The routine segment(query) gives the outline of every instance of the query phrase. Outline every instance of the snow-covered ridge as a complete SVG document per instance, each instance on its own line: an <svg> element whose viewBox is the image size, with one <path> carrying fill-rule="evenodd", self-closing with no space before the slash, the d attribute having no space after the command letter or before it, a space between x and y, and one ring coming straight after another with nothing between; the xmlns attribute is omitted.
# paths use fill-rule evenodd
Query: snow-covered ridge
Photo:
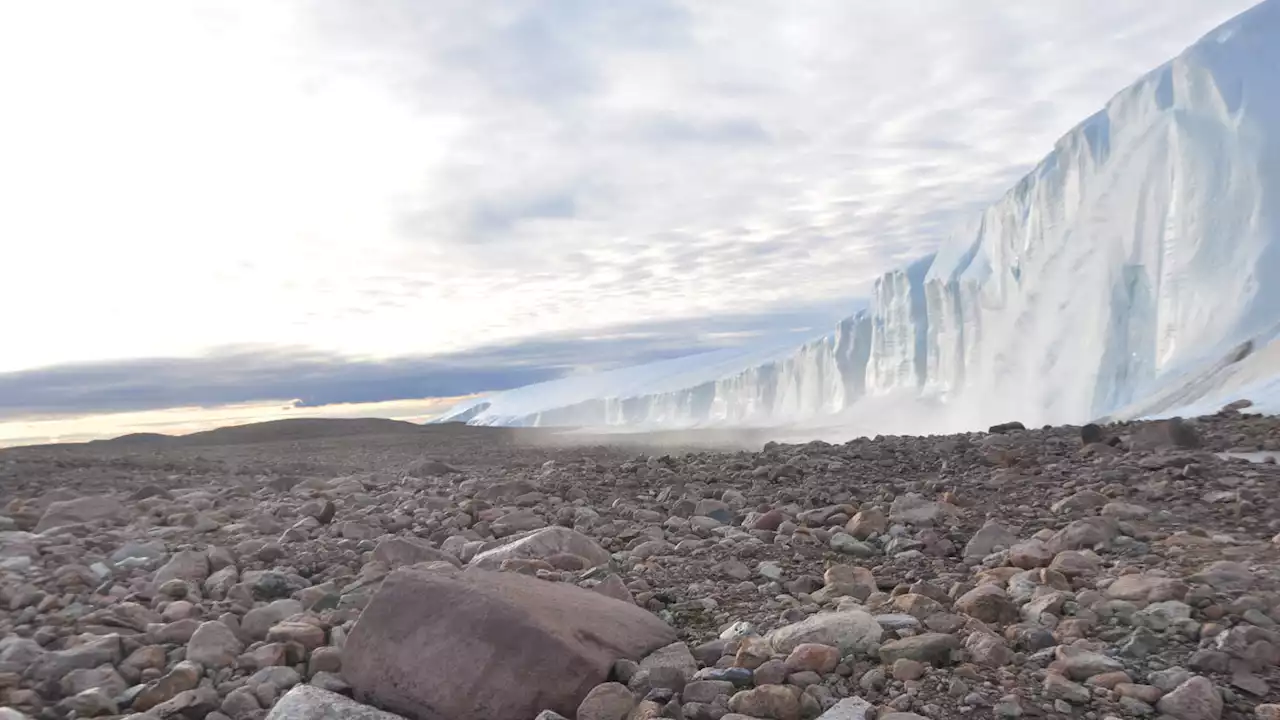
<svg viewBox="0 0 1280 720"><path fill-rule="evenodd" d="M1029 424L1085 421L1111 413L1169 409L1169 404L1215 403L1215 394L1245 387L1238 378L1229 386L1217 381L1236 361L1236 349L1262 350L1276 337L1280 322L1280 176L1280 0L1267 0L1213 32L1171 62L1149 73L1060 140L1046 159L976 221L973 230L951 236L935 254L878 280L869 308L796 350L725 351L523 388L491 396L444 417L478 424L673 427L713 424L795 424L841 417L874 420L858 412L884 397L921 399L922 412L878 428L884 432L964 429L1015 418ZM1269 387L1270 367L1254 359L1247 374L1253 387Z"/></svg>

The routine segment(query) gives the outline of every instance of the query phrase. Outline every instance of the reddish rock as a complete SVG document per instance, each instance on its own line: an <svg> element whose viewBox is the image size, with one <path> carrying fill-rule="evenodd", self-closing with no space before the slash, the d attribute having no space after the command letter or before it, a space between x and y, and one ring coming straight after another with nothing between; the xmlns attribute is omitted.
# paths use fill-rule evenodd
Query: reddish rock
<svg viewBox="0 0 1280 720"><path fill-rule="evenodd" d="M637 659L676 640L674 631L655 616L639 608L575 586L543 581L519 575L471 570L453 577L403 568L390 574L361 616L343 648L343 674L357 699L415 720L448 720L471 717L493 720L528 720L547 708L571 718L589 692L606 679L617 658Z"/></svg>

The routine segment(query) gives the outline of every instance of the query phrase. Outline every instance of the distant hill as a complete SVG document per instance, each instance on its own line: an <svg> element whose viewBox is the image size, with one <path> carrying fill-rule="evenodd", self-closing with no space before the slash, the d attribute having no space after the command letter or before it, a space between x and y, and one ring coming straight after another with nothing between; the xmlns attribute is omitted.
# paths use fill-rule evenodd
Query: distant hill
<svg viewBox="0 0 1280 720"><path fill-rule="evenodd" d="M349 419L331 418L292 418L219 428L180 436L172 436L154 433L135 433L108 440L90 441L89 445L117 447L141 447L145 446L182 447L217 446L308 440L366 435L415 434L424 432L423 426L411 422L374 418Z"/></svg>

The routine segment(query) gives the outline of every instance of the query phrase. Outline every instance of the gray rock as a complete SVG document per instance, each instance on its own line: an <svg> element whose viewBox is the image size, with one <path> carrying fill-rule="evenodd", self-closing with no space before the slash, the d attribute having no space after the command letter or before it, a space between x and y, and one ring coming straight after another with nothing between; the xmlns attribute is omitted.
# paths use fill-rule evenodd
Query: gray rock
<svg viewBox="0 0 1280 720"><path fill-rule="evenodd" d="M299 685L291 690L273 706L266 720L403 720L402 716L383 711L376 708L361 704L344 696L309 685Z"/></svg>
<svg viewBox="0 0 1280 720"><path fill-rule="evenodd" d="M232 630L220 621L208 621L200 624L187 644L186 659L209 668L230 667L243 650L243 645Z"/></svg>
<svg viewBox="0 0 1280 720"><path fill-rule="evenodd" d="M152 587L157 589L170 580L181 580L200 587L210 574L210 570L207 556L203 553L192 550L186 550L174 554L168 562L157 571L153 580Z"/></svg>
<svg viewBox="0 0 1280 720"><path fill-rule="evenodd" d="M818 720L866 720L867 712L875 707L865 700L855 697L842 699L819 716Z"/></svg>
<svg viewBox="0 0 1280 720"><path fill-rule="evenodd" d="M494 570L499 569L505 559L545 559L558 554L566 553L584 557L591 567L608 563L610 554L587 536L568 528L554 526L545 528L520 536L505 544L478 554L472 559L470 565L478 568Z"/></svg>
<svg viewBox="0 0 1280 720"><path fill-rule="evenodd" d="M619 683L613 682L598 685L589 692L578 707L575 720L625 720L636 704L636 697L627 687Z"/></svg>
<svg viewBox="0 0 1280 720"><path fill-rule="evenodd" d="M271 627L296 614L303 612L303 606L299 601L291 599L280 599L272 602L265 606L252 609L244 615L241 625L241 629L245 636L252 640L260 640L265 639Z"/></svg>
<svg viewBox="0 0 1280 720"><path fill-rule="evenodd" d="M839 612L816 614L798 623L776 629L767 636L775 652L789 654L796 646L807 643L815 643L839 647L843 655L867 652L878 646L884 631L874 617L863 610L854 609Z"/></svg>
<svg viewBox="0 0 1280 720"><path fill-rule="evenodd" d="M729 698L736 691L732 682L720 680L698 680L687 683L681 697L687 702L692 702L708 704L713 704L721 697Z"/></svg>
<svg viewBox="0 0 1280 720"><path fill-rule="evenodd" d="M1201 676L1194 676L1160 699L1157 705L1160 712L1181 720L1219 720L1222 715L1224 703L1218 690L1210 680Z"/></svg>
<svg viewBox="0 0 1280 720"><path fill-rule="evenodd" d="M83 524L96 521L113 522L123 519L127 514L127 509L118 499L108 496L91 496L50 503L34 528L36 535L45 532L53 528Z"/></svg>
<svg viewBox="0 0 1280 720"><path fill-rule="evenodd" d="M63 650L43 653L27 669L27 675L38 681L47 681L59 679L76 669L89 669L105 665L118 665L123 658L123 648L120 635L113 634L88 640L80 644Z"/></svg>
<svg viewBox="0 0 1280 720"><path fill-rule="evenodd" d="M891 665L901 658L936 665L944 665L950 662L952 652L960 647L960 642L956 636L938 633L927 633L887 642L880 646L879 651L881 662L887 665Z"/></svg>
<svg viewBox="0 0 1280 720"><path fill-rule="evenodd" d="M988 521L972 537L966 545L963 552L964 558L981 559L1000 549L1008 549L1018 542L1016 536L993 519Z"/></svg>

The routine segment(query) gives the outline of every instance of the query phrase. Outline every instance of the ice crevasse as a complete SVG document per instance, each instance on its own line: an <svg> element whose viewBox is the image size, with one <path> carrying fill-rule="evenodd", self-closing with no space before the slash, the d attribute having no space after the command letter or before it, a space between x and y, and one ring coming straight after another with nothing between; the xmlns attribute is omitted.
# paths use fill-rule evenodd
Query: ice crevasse
<svg viewBox="0 0 1280 720"><path fill-rule="evenodd" d="M1062 138L1041 163L967 229L950 237L936 253L878 279L869 306L803 346L726 350L534 385L473 400L441 418L478 424L536 426L680 427L717 425L852 424L883 432L944 432L1014 419L1030 424L1086 422L1100 417L1169 414L1245 397L1280 408L1280 290L1280 0L1268 0L1215 30L1175 59L1147 74Z"/></svg>

